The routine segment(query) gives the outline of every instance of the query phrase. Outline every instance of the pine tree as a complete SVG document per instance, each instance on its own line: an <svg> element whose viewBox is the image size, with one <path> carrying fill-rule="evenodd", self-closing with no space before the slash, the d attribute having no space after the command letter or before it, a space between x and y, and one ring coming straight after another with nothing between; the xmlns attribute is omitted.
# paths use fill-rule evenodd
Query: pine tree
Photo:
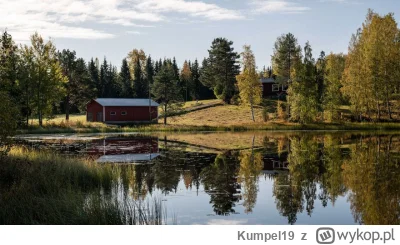
<svg viewBox="0 0 400 245"><path fill-rule="evenodd" d="M18 100L17 96L19 92L17 88L18 70L18 65L19 59L18 52L18 48L12 39L12 36L5 31L0 39L0 91L6 91L10 95L12 100Z"/></svg>
<svg viewBox="0 0 400 245"><path fill-rule="evenodd" d="M165 65L163 65L158 73L155 77L154 81L154 85L152 88L152 93L156 101L160 103L162 106L164 117L164 124L167 125L167 117L169 112L173 109L173 105L182 100L181 96L179 92L178 81L176 80L174 68L171 62L165 62Z"/></svg>
<svg viewBox="0 0 400 245"><path fill-rule="evenodd" d="M129 69L128 63L126 59L123 59L120 72L119 75L120 82L122 87L121 92L121 97L126 98L131 98L135 97L133 89L133 86Z"/></svg>
<svg viewBox="0 0 400 245"><path fill-rule="evenodd" d="M201 76L201 80L203 84L205 84L214 90L215 95L220 99L224 100L226 103L230 103L234 95L238 93L235 87L236 77L239 73L239 66L237 63L239 56L234 50L232 46L233 42L228 40L224 38L217 38L212 42L211 49L207 52L209 52L209 57L203 61L203 66Z"/></svg>
<svg viewBox="0 0 400 245"><path fill-rule="evenodd" d="M95 99L93 98L100 97L99 91L101 91L100 82L100 76L98 67L96 63L92 58L90 62L89 63L88 67L91 80L91 84L90 87L92 92L93 90L93 94L90 95L90 98Z"/></svg>
<svg viewBox="0 0 400 245"><path fill-rule="evenodd" d="M148 97L147 88L147 84L145 84L144 77L142 70L141 64L139 60L137 60L136 63L134 71L134 76L133 85L135 93L137 98L146 98Z"/></svg>
<svg viewBox="0 0 400 245"><path fill-rule="evenodd" d="M107 88L108 80L107 82L108 76L108 71L109 67L106 59L105 57L103 63L100 68L99 85L99 97L104 98L108 97L107 96Z"/></svg>
<svg viewBox="0 0 400 245"><path fill-rule="evenodd" d="M74 74L73 74L72 78L77 87L74 89L76 93L73 93L70 98L70 103L77 109L81 112L86 110L86 104L92 97L95 92L95 88L92 85L91 75L90 75L87 64L83 58L78 58L76 61L76 65Z"/></svg>
<svg viewBox="0 0 400 245"><path fill-rule="evenodd" d="M147 89L146 94L147 92L149 99L151 96L151 86L153 85L154 81L155 70L153 62L150 55L149 55L147 59L146 66L146 70L145 75L146 79Z"/></svg>
<svg viewBox="0 0 400 245"><path fill-rule="evenodd" d="M288 33L283 35L279 37L275 43L272 58L272 64L273 74L276 75L276 78L279 83L285 85L290 83L291 78L291 74L294 68L301 60L301 47L298 45L297 40L292 33Z"/></svg>

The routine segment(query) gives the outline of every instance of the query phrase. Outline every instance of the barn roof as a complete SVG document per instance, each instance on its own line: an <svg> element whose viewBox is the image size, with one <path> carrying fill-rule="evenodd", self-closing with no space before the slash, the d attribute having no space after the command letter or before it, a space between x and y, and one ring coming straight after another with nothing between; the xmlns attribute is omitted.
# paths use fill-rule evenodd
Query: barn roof
<svg viewBox="0 0 400 245"><path fill-rule="evenodd" d="M274 79L272 78L262 78L260 79L261 83L276 83Z"/></svg>
<svg viewBox="0 0 400 245"><path fill-rule="evenodd" d="M149 106L149 99L129 99L111 98L99 98L94 100L96 101L96 102L103 106ZM159 104L152 100L151 101L151 106L159 106Z"/></svg>

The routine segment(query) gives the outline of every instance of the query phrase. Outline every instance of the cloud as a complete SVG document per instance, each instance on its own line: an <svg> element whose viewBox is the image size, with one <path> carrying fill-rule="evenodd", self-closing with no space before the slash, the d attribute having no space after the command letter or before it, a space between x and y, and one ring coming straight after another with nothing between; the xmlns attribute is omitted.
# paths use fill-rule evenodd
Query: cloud
<svg viewBox="0 0 400 245"><path fill-rule="evenodd" d="M228 20L243 19L245 18L239 11L222 8L215 4L211 4L198 1L172 0L136 0L137 6L138 9L144 11L150 11L158 13L173 12L183 13L195 17L202 17L211 20Z"/></svg>
<svg viewBox="0 0 400 245"><path fill-rule="evenodd" d="M126 31L126 34L139 35L143 34L142 33L138 31Z"/></svg>
<svg viewBox="0 0 400 245"><path fill-rule="evenodd" d="M179 13L187 15L193 18L202 18L208 20L233 20L245 18L237 11L220 7L215 4L211 4L200 1L174 0L71 0L0 0L0 30L7 29L17 41L26 41L33 32L37 31L45 37L62 38L89 39L103 39L116 37L115 35L98 28L107 24L116 25L124 27L138 27L142 28L153 27L157 23L168 20L167 14L172 13Z"/></svg>
<svg viewBox="0 0 400 245"><path fill-rule="evenodd" d="M307 11L311 9L310 7L300 5L299 3L283 0L251 0L249 4L253 6L255 12L260 13L302 13Z"/></svg>

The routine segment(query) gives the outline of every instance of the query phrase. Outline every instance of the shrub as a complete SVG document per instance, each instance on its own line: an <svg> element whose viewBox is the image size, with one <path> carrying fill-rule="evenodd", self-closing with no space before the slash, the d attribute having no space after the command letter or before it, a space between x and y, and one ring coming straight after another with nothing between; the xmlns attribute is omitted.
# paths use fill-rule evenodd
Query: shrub
<svg viewBox="0 0 400 245"><path fill-rule="evenodd" d="M16 129L18 120L18 111L13 103L7 93L3 92L0 92L0 98L2 98L0 105L0 157L4 156L9 151L12 141L11 137L15 134Z"/></svg>
<svg viewBox="0 0 400 245"><path fill-rule="evenodd" d="M277 100L277 116L279 119L286 120L287 118L286 107L283 102L279 100L278 102Z"/></svg>
<svg viewBox="0 0 400 245"><path fill-rule="evenodd" d="M262 113L263 121L266 122L269 120L269 116L268 109L267 107L263 107Z"/></svg>

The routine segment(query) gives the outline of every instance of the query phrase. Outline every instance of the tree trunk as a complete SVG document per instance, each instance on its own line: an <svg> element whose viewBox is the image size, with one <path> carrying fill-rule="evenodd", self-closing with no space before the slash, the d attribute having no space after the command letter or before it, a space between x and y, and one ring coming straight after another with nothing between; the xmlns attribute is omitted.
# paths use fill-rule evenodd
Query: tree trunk
<svg viewBox="0 0 400 245"><path fill-rule="evenodd" d="M381 117L380 104L381 103L377 102L377 111L378 115L377 116L378 121L382 120L381 119Z"/></svg>
<svg viewBox="0 0 400 245"><path fill-rule="evenodd" d="M66 103L65 106L66 117L66 121L69 121L70 103L70 95L67 95L65 103Z"/></svg>
<svg viewBox="0 0 400 245"><path fill-rule="evenodd" d="M255 118L254 113L253 103L249 103L251 104L251 108L252 118L253 122L255 122Z"/></svg>
<svg viewBox="0 0 400 245"><path fill-rule="evenodd" d="M387 109L389 116L390 117L388 118L393 119L392 116L390 104L389 100L387 97L386 102Z"/></svg>
<svg viewBox="0 0 400 245"><path fill-rule="evenodd" d="M164 125L167 125L167 104L165 104L164 107Z"/></svg>

